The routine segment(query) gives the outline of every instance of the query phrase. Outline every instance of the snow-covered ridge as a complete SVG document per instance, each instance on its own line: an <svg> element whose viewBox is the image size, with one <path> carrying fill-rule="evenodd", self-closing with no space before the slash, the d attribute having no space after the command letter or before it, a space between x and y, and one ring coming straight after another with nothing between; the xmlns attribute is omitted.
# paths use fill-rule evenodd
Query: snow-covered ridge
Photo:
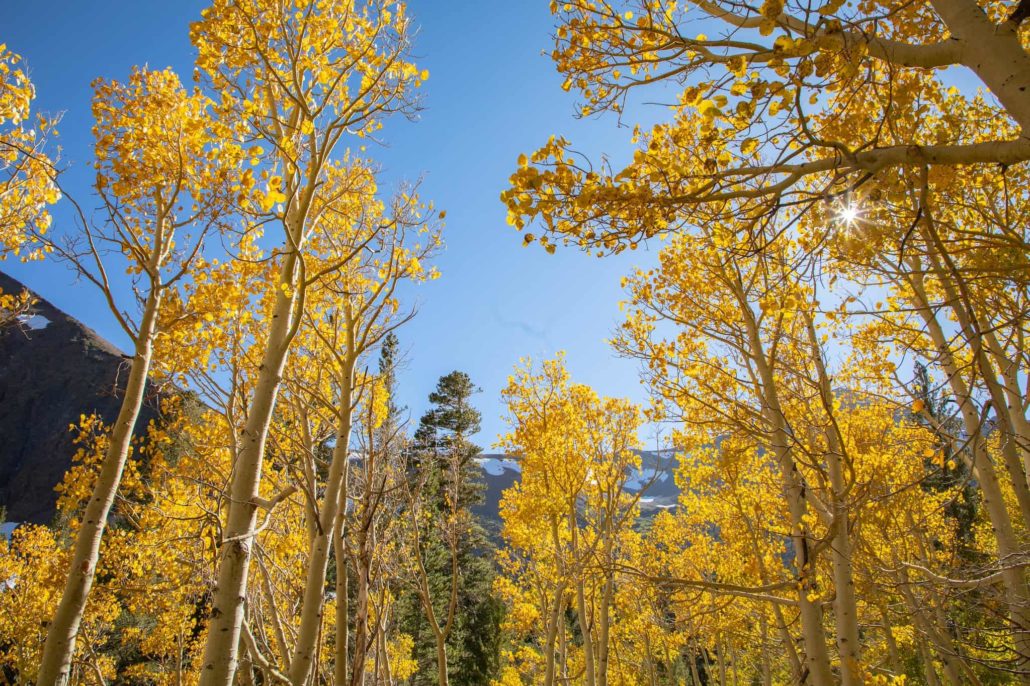
<svg viewBox="0 0 1030 686"><path fill-rule="evenodd" d="M639 469L629 469L626 487L631 493L672 480L671 464L652 465L644 465ZM521 466L518 460L508 456L499 454L486 454L474 459L486 474L492 476L500 476L507 472L521 473Z"/></svg>
<svg viewBox="0 0 1030 686"><path fill-rule="evenodd" d="M626 489L632 492L638 491L648 486L654 485L665 481L672 477L668 471L660 469L650 469L646 467L639 470L635 469L629 470L629 477L626 482Z"/></svg>
<svg viewBox="0 0 1030 686"><path fill-rule="evenodd" d="M476 461L481 467L486 474L493 476L501 476L507 471L521 473L521 466L516 460L509 458L490 455L476 458Z"/></svg>
<svg viewBox="0 0 1030 686"><path fill-rule="evenodd" d="M672 452L641 451L642 463L640 467L627 470L625 488L627 493L640 494L639 504L642 510L650 512L673 509L677 506L679 491L674 478L674 473L677 463ZM487 499L491 502L500 501L502 490L509 487L511 483L521 478L522 468L518 458L504 454L482 454L474 460L482 470L488 491Z"/></svg>

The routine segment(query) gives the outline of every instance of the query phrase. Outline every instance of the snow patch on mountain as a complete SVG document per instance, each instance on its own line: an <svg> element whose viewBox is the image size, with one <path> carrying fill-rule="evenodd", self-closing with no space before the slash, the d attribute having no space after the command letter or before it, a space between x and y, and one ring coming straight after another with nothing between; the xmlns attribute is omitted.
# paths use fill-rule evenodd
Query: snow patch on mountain
<svg viewBox="0 0 1030 686"><path fill-rule="evenodd" d="M515 460L508 458L493 456L484 456L475 459L485 473L491 476L501 476L507 471L521 473L521 465Z"/></svg>
<svg viewBox="0 0 1030 686"><path fill-rule="evenodd" d="M40 314L33 314L31 315L24 315L18 318L19 321L22 325L31 330L40 330L44 329L51 324L51 320Z"/></svg>
<svg viewBox="0 0 1030 686"><path fill-rule="evenodd" d="M669 472L664 470L644 468L640 470L632 469L626 482L626 489L632 492L636 492L648 487L656 485L665 481L670 478Z"/></svg>

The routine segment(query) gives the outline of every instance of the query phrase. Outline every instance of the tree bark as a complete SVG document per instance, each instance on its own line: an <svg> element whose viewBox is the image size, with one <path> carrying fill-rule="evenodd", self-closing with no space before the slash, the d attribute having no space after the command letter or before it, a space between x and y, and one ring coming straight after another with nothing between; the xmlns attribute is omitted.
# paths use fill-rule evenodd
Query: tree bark
<svg viewBox="0 0 1030 686"><path fill-rule="evenodd" d="M1021 44L1017 27L1010 22L994 23L974 0L930 0L935 10L947 26L953 36L961 42L961 62L975 73L991 91L1021 128L1023 137L1030 137L1030 56Z"/></svg>
<svg viewBox="0 0 1030 686"><path fill-rule="evenodd" d="M949 254L930 220L924 219L924 233L928 247L931 247L930 258L947 297L950 308L954 314L984 385L988 390L1002 434L1000 444L1004 461L1021 514L1024 527L1030 527L1030 489L1017 444L1016 421L1010 414L1008 399L997 379L999 375L987 350L986 332L992 331L978 317L975 304L962 275Z"/></svg>
<svg viewBox="0 0 1030 686"><path fill-rule="evenodd" d="M36 683L40 686L66 686L69 680L77 636L86 604L95 576L101 542L130 450L135 427L143 401L145 388L151 365L153 346L161 300L161 289L154 286L148 295L136 340L134 355L119 413L111 432L108 448L77 534L62 596L55 615L48 628Z"/></svg>
<svg viewBox="0 0 1030 686"><path fill-rule="evenodd" d="M244 614L249 568L256 526L259 494L267 436L294 330L293 324L298 297L297 282L297 254L294 250L284 257L278 282L289 287L289 293L278 287L268 338L242 436L242 447L237 457L230 492L229 510L222 544L216 589L213 593L211 615L200 678L199 686L230 686L237 666L239 640Z"/></svg>
<svg viewBox="0 0 1030 686"><path fill-rule="evenodd" d="M965 430L969 437L973 473L977 479L995 539L999 561L1003 566L1002 574L1017 653L1025 660L1030 656L1030 598L1023 570L1011 564L1019 551L1017 539L994 466L984 444L981 428L981 416L974 404L970 390L962 376L950 350L943 329L931 310L921 279L917 273L909 279L911 302L924 323L940 358L939 362L946 374L959 408Z"/></svg>
<svg viewBox="0 0 1030 686"><path fill-rule="evenodd" d="M337 518L336 533L333 538L334 554L336 562L336 636L334 672L335 684L340 685L346 684L349 661L349 581L347 573L347 557L345 541L346 534L345 521L347 502L349 495L349 468L344 471L343 482L337 507Z"/></svg>
<svg viewBox="0 0 1030 686"><path fill-rule="evenodd" d="M842 686L860 686L864 681L861 664L857 604L852 569L852 549L850 531L850 510L847 500L847 486L844 475L845 443L834 417L834 399L829 376L824 363L813 320L806 312L806 327L822 403L828 424L825 430L828 450L825 456L827 473L832 491L833 523L835 528L831 553L831 561L835 595L833 604L837 644L840 663Z"/></svg>
<svg viewBox="0 0 1030 686"><path fill-rule="evenodd" d="M356 594L356 603L354 619L354 652L351 660L352 664L350 682L351 686L361 686L364 679L364 673L369 643L368 638L369 604L370 562L370 551L367 546L366 533L361 530L358 534L358 552L355 558L355 565L357 587Z"/></svg>
<svg viewBox="0 0 1030 686"><path fill-rule="evenodd" d="M783 495L789 510L794 558L798 576L798 602L805 653L805 665L815 686L828 686L834 684L823 626L823 613L818 601L809 597L817 592L812 579L815 569L809 545L810 537L805 519L807 510L802 479L792 455L785 419L776 389L776 382L770 362L766 355L754 315L743 294L738 293L740 309L748 335L750 354L759 374L761 387L758 391L764 414L772 429L771 448L780 469Z"/></svg>
<svg viewBox="0 0 1030 686"><path fill-rule="evenodd" d="M583 643L583 651L585 686L596 686L595 665L595 654L592 633L593 628L591 618L587 615L585 595L585 580L581 572L576 580L576 593L577 611ZM573 557L578 556L578 532L575 499L569 505L569 526Z"/></svg>
<svg viewBox="0 0 1030 686"><path fill-rule="evenodd" d="M559 621L562 621L562 610L564 589L560 584L553 599L554 605L548 619L543 649L545 656L545 663L544 686L555 686L555 647Z"/></svg>
<svg viewBox="0 0 1030 686"><path fill-rule="evenodd" d="M341 492L349 454L352 418L354 360L349 348L347 362L341 377L341 397L338 409L339 421L323 502L317 523L317 530L309 545L308 562L299 628L293 656L290 663L289 675L292 686L305 686L311 673L316 657L316 644L322 621L325 602L325 587L330 549L337 532L337 509L341 506ZM352 337L348 335L348 346L352 346Z"/></svg>

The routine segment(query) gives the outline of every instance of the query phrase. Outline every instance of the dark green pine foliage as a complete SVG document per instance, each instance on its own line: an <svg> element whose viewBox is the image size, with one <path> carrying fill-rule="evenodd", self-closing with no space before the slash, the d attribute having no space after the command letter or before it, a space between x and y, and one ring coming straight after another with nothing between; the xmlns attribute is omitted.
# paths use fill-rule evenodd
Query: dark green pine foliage
<svg viewBox="0 0 1030 686"><path fill-rule="evenodd" d="M955 401L934 385L927 367L920 363L915 363L914 396L924 404L920 411L912 413L913 420L925 426L936 435L936 455L925 460L926 474L921 485L927 492L948 492L954 495L944 506L944 511L952 523L954 535L944 540L933 540L935 548L950 555L954 569L951 575L959 578L978 575L985 564L989 563L988 557L974 546L973 528L980 514L981 501L974 475L970 471L961 452L969 450L961 422L948 407ZM995 632L981 628L991 626L993 619L1000 611L980 588L946 591L935 599L947 616L950 637L960 651L969 650L982 655L991 654ZM982 685L1008 683L993 670L977 670ZM908 657L910 676L915 677L923 672L917 654Z"/></svg>
<svg viewBox="0 0 1030 686"><path fill-rule="evenodd" d="M955 535L951 542L935 542L938 546L953 545L956 556L967 562L979 561L972 545L973 529L979 506L979 497L977 487L964 460L956 453L956 449L969 450L964 444L956 445L954 438L963 435L961 422L947 411L952 400L932 385L929 372L925 365L916 362L914 387L916 398L922 401L924 406L922 412L913 414L915 421L929 428L937 437L937 455L924 461L927 473L922 485L926 491L955 491L955 497L945 505L945 512L954 523Z"/></svg>
<svg viewBox="0 0 1030 686"><path fill-rule="evenodd" d="M412 480L423 481L422 496L427 507L443 522L450 510L446 499L449 492L458 492L458 516L463 528L457 552L459 582L455 625L448 641L448 674L450 686L485 686L498 673L500 633L503 605L492 593L494 548L471 510L483 500L484 487L481 470L475 459L483 450L468 439L480 429L481 415L471 403L472 396L479 391L465 372L455 371L440 378L436 388L428 397L433 406L421 419L413 440L409 462ZM420 669L410 682L417 686L434 686L437 682L436 654L433 635L418 599L413 592L405 592L399 602L399 630L412 635ZM426 565L437 615L444 618L451 585L451 558L446 539L434 528L425 542Z"/></svg>

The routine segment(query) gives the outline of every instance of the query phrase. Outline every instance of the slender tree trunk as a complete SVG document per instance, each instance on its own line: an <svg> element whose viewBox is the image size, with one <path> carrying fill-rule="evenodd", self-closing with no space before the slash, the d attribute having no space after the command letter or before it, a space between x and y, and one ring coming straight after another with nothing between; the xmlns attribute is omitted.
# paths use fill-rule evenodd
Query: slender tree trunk
<svg viewBox="0 0 1030 686"><path fill-rule="evenodd" d="M564 610L566 582L569 575L562 554L562 546L559 531L558 516L552 513L550 517L550 531L556 562L559 581L556 585L553 601L553 606L546 626L545 643L543 647L545 658L545 673L544 686L552 686L555 682L555 650L559 621L564 621ZM574 520L570 525L575 526Z"/></svg>
<svg viewBox="0 0 1030 686"><path fill-rule="evenodd" d="M899 589L909 609L914 624L918 631L931 640L942 660L946 679L951 684L960 684L966 682L962 677L963 673L967 678L968 683L979 686L979 682L975 675L966 663L957 657L957 651L952 641L926 614L923 604L918 601L912 592L910 582L903 566L897 565L899 570L897 580ZM933 668L932 660L927 667L931 672Z"/></svg>
<svg viewBox="0 0 1030 686"><path fill-rule="evenodd" d="M377 627L377 649L380 654L385 686L393 686L392 670L389 651L386 638L386 622L380 621Z"/></svg>
<svg viewBox="0 0 1030 686"><path fill-rule="evenodd" d="M647 677L648 684L651 686L657 686L657 672L653 655L653 648L650 639L650 635L645 631L643 634L643 642L645 651L643 660ZM638 602L636 610L643 611Z"/></svg>
<svg viewBox="0 0 1030 686"><path fill-rule="evenodd" d="M984 385L989 393L1001 433L1000 447L1012 488L1021 512L1023 528L1030 527L1030 489L1017 444L1016 424L1009 411L1008 398L997 380L999 375L986 349L989 342L985 339L983 323L978 319L969 290L950 255L946 253L946 247L940 239L932 222L927 218L924 230L925 241L936 251L931 254L932 264L945 291L950 307L959 325Z"/></svg>
<svg viewBox="0 0 1030 686"><path fill-rule="evenodd" d="M238 649L241 656L240 663L236 678L241 686L255 686L254 681L254 668L253 661L248 652L245 639L241 634L240 644Z"/></svg>
<svg viewBox="0 0 1030 686"><path fill-rule="evenodd" d="M585 686L596 686L595 665L595 655L592 632L593 628L592 617L588 616L586 607L584 574L580 573L576 581L576 595L577 611L583 643L583 651ZM569 527L571 538L572 552L574 556L578 556L578 531L575 500L569 506Z"/></svg>
<svg viewBox="0 0 1030 686"><path fill-rule="evenodd" d="M790 665L792 678L799 683L802 675L802 665L780 604L772 603L772 609L773 615L776 621L776 628L783 644L783 649L787 656ZM746 519L748 530L750 534L756 563L762 584L766 585L770 583L772 578L765 564L761 551L758 535L753 524L750 519ZM738 507L742 508L738 502Z"/></svg>
<svg viewBox="0 0 1030 686"><path fill-rule="evenodd" d="M434 633L436 641L436 654L438 677L438 686L448 686L449 681L448 672L448 663L446 641L446 637L438 629Z"/></svg>
<svg viewBox="0 0 1030 686"><path fill-rule="evenodd" d="M764 612L760 616L760 627L762 638L761 663L761 680L762 686L772 686L772 676L771 659L769 649L769 634L768 619Z"/></svg>
<svg viewBox="0 0 1030 686"><path fill-rule="evenodd" d="M828 425L825 430L828 450L825 456L826 467L832 491L833 523L835 527L831 552L831 561L835 595L833 604L837 646L841 665L841 686L860 686L863 682L861 663L857 608L851 559L852 553L850 530L850 510L847 500L847 486L844 475L845 445L834 416L834 399L829 376L825 367L813 320L806 314L806 326L823 407Z"/></svg>
<svg viewBox="0 0 1030 686"><path fill-rule="evenodd" d="M53 620L49 624L36 683L40 686L65 686L69 680L77 635L96 571L102 538L130 451L133 434L143 401L145 388L151 364L153 343L161 300L161 289L154 285L148 295L136 340L135 349L119 413L111 432L108 448L77 534L62 596Z"/></svg>
<svg viewBox="0 0 1030 686"><path fill-rule="evenodd" d="M357 584L354 623L354 651L352 660L350 686L360 686L363 682L368 643L369 598L370 564L365 531L359 531L358 536L358 553L355 559L356 580Z"/></svg>
<svg viewBox="0 0 1030 686"><path fill-rule="evenodd" d="M336 686L347 684L347 674L349 662L349 583L347 571L347 555L345 539L348 533L345 527L347 502L349 495L349 468L344 469L343 484L337 506L337 516L336 533L333 538L334 554L336 563L336 636L334 674Z"/></svg>
<svg viewBox="0 0 1030 686"><path fill-rule="evenodd" d="M1008 414L1012 422L1012 435L1009 439L1014 442L1024 474L1030 481L1030 422L1026 418L1027 404L1030 400L1030 395L1025 401L1020 391L1020 371L1018 363L1005 355L1004 350L998 342L994 331L989 331L984 335L987 345L1001 370L1001 376L1004 381L1002 387Z"/></svg>
<svg viewBox="0 0 1030 686"><path fill-rule="evenodd" d="M284 664L288 662L290 653L280 610L277 605L269 574L265 566L259 564L261 587L267 606L265 613L269 622L272 626L272 637L274 641L273 645L277 652L279 658Z"/></svg>
<svg viewBox="0 0 1030 686"><path fill-rule="evenodd" d="M814 686L829 686L834 684L823 626L823 615L821 607L813 596L818 592L814 582L815 564L809 545L810 537L805 519L807 512L801 475L793 458L785 419L776 389L776 381L760 337L753 313L745 298L739 294L741 311L748 334L751 357L757 368L762 387L759 392L765 415L772 428L772 451L780 468L783 493L790 514L791 536L799 586L797 597L805 650L805 663Z"/></svg>
<svg viewBox="0 0 1030 686"><path fill-rule="evenodd" d="M592 635L592 622L586 611L584 583L580 578L577 582L577 613L583 638L583 654L586 686L596 686L595 667L595 659Z"/></svg>
<svg viewBox="0 0 1030 686"><path fill-rule="evenodd" d="M833 605L837 647L841 665L841 682L843 686L860 686L863 682L859 651L860 647L857 617L857 607L852 572L851 557L852 551L847 519L847 508L842 506L837 509L834 516L840 518L836 523L837 529L833 537L831 556L831 563L835 594ZM835 490L841 478L838 464L837 469L829 468L831 483Z"/></svg>
<svg viewBox="0 0 1030 686"><path fill-rule="evenodd" d="M310 544L299 628L293 656L290 664L289 675L292 686L305 686L317 657L316 644L324 613L326 580L330 550L337 533L337 509L341 506L341 494L349 453L352 419L353 373L354 361L349 350L347 362L341 376L341 394L338 410L339 415L336 438L316 533Z"/></svg>
<svg viewBox="0 0 1030 686"><path fill-rule="evenodd" d="M718 642L717 649L718 660L719 680L720 686L728 686L726 662L725 655L724 642L721 637Z"/></svg>
<svg viewBox="0 0 1030 686"><path fill-rule="evenodd" d="M568 684L569 680L568 657L569 659L568 644L568 629L567 622L561 622L558 638L559 662L560 681L564 684Z"/></svg>
<svg viewBox="0 0 1030 686"><path fill-rule="evenodd" d="M701 686L702 682L697 668L697 656L691 653L689 661L689 668L693 684L696 686Z"/></svg>
<svg viewBox="0 0 1030 686"><path fill-rule="evenodd" d="M790 457L786 434L779 430L773 452L778 453L784 492L791 518L794 558L799 578L798 606L800 614L802 635L805 648L805 663L815 686L828 686L834 683L830 666L823 625L823 612L815 596L818 591L814 582L815 564L809 545L810 538L805 521L806 509L803 498L801 480L796 465Z"/></svg>
<svg viewBox="0 0 1030 686"><path fill-rule="evenodd" d="M931 652L926 644L926 641L921 638L917 637L917 641L921 659L923 663L923 673L926 680L927 686L940 686L939 678L933 660Z"/></svg>
<svg viewBox="0 0 1030 686"><path fill-rule="evenodd" d="M216 588L213 594L210 620L199 682L200 686L230 686L237 666L239 638L244 615L250 561L257 520L258 502L267 435L292 337L298 294L296 287L297 253L292 251L284 257L278 283L289 287L289 292L278 287L267 341L241 439L242 446L236 460L230 491L229 512L224 530Z"/></svg>
<svg viewBox="0 0 1030 686"><path fill-rule="evenodd" d="M610 632L610 621L611 609L614 593L614 583L609 570L606 570L606 579L602 589L602 597L598 615L598 644L597 648L598 660L597 678L599 686L608 686L608 680Z"/></svg>
<svg viewBox="0 0 1030 686"><path fill-rule="evenodd" d="M544 644L545 665L544 686L553 686L555 682L555 646L559 622L562 618L564 588L560 583L553 599L554 605L548 618Z"/></svg>
<svg viewBox="0 0 1030 686"><path fill-rule="evenodd" d="M888 650L888 658L891 670L894 675L899 675L903 673L903 668L897 644L893 634L889 614L885 605L881 602L878 606L880 612L885 642Z"/></svg>
<svg viewBox="0 0 1030 686"><path fill-rule="evenodd" d="M920 276L916 273L909 280L912 302L927 328L927 332L937 350L940 364L946 374L959 408L965 430L969 437L973 471L979 485L984 505L995 537L998 557L1002 567L1002 577L1005 585L1011 623L1017 651L1023 659L1030 658L1030 595L1022 569L1013 565L1013 561L1019 550L1015 532L993 464L984 444L980 413L975 407L970 390L962 376L952 354L942 327L929 307L929 302Z"/></svg>

